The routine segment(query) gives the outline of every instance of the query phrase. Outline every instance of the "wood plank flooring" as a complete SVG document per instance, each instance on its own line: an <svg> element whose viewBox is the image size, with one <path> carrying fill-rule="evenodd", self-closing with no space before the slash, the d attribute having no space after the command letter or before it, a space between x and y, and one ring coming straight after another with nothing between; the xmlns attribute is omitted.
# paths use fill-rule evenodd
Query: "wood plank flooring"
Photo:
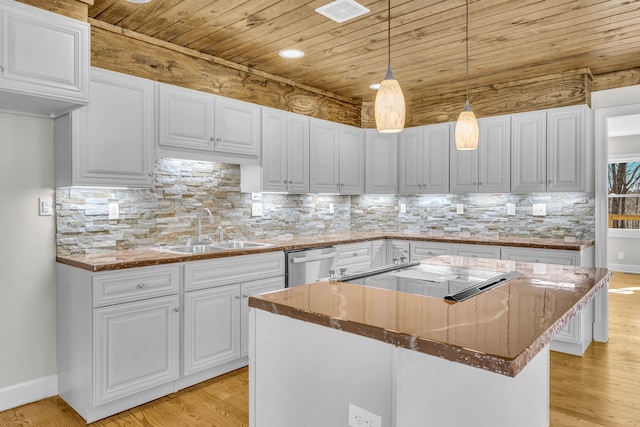
<svg viewBox="0 0 640 427"><path fill-rule="evenodd" d="M627 426L640 426L640 321L640 275L616 273L610 284L610 315L609 340L607 344L593 343L582 358L559 353L551 352L550 427ZM248 427L248 370L244 368L205 382L160 399L91 424L98 427L138 427L177 426ZM0 427L28 426L41 427L62 427L85 426L86 422L57 396L0 413Z"/></svg>

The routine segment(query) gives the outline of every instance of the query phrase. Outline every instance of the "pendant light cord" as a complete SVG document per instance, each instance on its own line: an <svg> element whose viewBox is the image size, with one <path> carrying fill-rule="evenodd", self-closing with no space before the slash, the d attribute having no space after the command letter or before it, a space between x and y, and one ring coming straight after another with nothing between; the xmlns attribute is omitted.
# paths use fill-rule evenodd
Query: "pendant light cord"
<svg viewBox="0 0 640 427"><path fill-rule="evenodd" d="M466 26L465 24L466 32L466 36L465 40L466 46L466 101L469 102L469 47L468 49L469 41L469 14L468 10L469 6L469 0L466 0Z"/></svg>
<svg viewBox="0 0 640 427"><path fill-rule="evenodd" d="M390 45L390 31L391 27L390 22L390 14L391 0L388 0L388 65L390 68L391 61L390 56L391 52Z"/></svg>

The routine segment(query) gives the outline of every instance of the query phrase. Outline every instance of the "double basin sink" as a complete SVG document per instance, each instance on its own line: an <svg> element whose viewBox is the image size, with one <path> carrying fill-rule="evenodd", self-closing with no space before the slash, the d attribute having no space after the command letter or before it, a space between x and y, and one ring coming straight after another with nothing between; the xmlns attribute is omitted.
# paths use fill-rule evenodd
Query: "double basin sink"
<svg viewBox="0 0 640 427"><path fill-rule="evenodd" d="M228 241L230 242L213 243L176 246L166 246L161 249L170 252L191 254L204 253L219 251L239 249L266 247L271 246L271 244L254 242L238 241Z"/></svg>

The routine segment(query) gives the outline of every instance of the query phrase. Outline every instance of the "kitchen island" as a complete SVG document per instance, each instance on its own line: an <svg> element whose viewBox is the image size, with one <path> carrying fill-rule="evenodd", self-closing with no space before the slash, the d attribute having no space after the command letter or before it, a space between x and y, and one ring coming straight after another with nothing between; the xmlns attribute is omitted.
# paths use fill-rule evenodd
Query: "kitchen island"
<svg viewBox="0 0 640 427"><path fill-rule="evenodd" d="M250 298L250 414L252 427L264 427L290 425L323 426L332 425L433 426L547 426L549 413L549 344L555 335L601 291L605 291L613 272L603 269L447 256L442 256L422 261L427 264L456 266L505 272L515 270L524 276L462 302L450 303L442 299L334 281L311 284Z"/></svg>

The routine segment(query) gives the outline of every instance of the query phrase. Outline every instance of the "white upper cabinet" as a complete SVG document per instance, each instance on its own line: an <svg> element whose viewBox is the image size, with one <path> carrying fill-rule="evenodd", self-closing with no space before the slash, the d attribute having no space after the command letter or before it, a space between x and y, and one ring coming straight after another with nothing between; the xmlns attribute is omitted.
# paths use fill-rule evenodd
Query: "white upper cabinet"
<svg viewBox="0 0 640 427"><path fill-rule="evenodd" d="M362 129L352 127L318 119L311 119L310 124L310 193L321 193L364 194L364 156L364 139Z"/></svg>
<svg viewBox="0 0 640 427"><path fill-rule="evenodd" d="M477 150L457 150L454 139L451 137L451 162L450 169L451 193L474 193L478 192L505 193L510 192L510 116L498 116L494 117L478 119L479 129L479 141ZM451 123L452 135L456 123Z"/></svg>
<svg viewBox="0 0 640 427"><path fill-rule="evenodd" d="M560 108L547 111L547 191L562 192L589 191L591 178L591 158L590 151L593 147L590 143L591 135L589 128L590 119L588 106L581 106Z"/></svg>
<svg viewBox="0 0 640 427"><path fill-rule="evenodd" d="M365 132L366 172L365 189L367 194L396 194L398 190L398 139L397 134L383 134L374 129L367 129Z"/></svg>
<svg viewBox="0 0 640 427"><path fill-rule="evenodd" d="M309 193L309 117L265 107L262 111L262 166L241 165L241 192L274 192Z"/></svg>
<svg viewBox="0 0 640 427"><path fill-rule="evenodd" d="M56 119L54 129L56 186L88 186L149 187L153 186L154 99L154 81L101 69L93 68L91 82L91 104Z"/></svg>
<svg viewBox="0 0 640 427"><path fill-rule="evenodd" d="M547 155L546 138L546 111L534 111L512 115L511 134L512 166L511 181L512 193L546 192L546 159Z"/></svg>
<svg viewBox="0 0 640 427"><path fill-rule="evenodd" d="M575 192L592 191L593 173L592 137L590 129L590 111L587 106L581 105L512 115L512 148L513 152L512 163L512 193L538 192Z"/></svg>
<svg viewBox="0 0 640 427"><path fill-rule="evenodd" d="M261 107L255 104L244 102L167 84L158 84L158 134L157 155L171 157L241 164L259 164L261 149Z"/></svg>
<svg viewBox="0 0 640 427"><path fill-rule="evenodd" d="M441 124L422 126L407 129L400 134L399 147L399 194L445 194L449 192L449 158L450 124Z"/></svg>
<svg viewBox="0 0 640 427"><path fill-rule="evenodd" d="M57 117L88 103L89 73L89 25L83 22L14 1L0 0L0 110L49 117Z"/></svg>

